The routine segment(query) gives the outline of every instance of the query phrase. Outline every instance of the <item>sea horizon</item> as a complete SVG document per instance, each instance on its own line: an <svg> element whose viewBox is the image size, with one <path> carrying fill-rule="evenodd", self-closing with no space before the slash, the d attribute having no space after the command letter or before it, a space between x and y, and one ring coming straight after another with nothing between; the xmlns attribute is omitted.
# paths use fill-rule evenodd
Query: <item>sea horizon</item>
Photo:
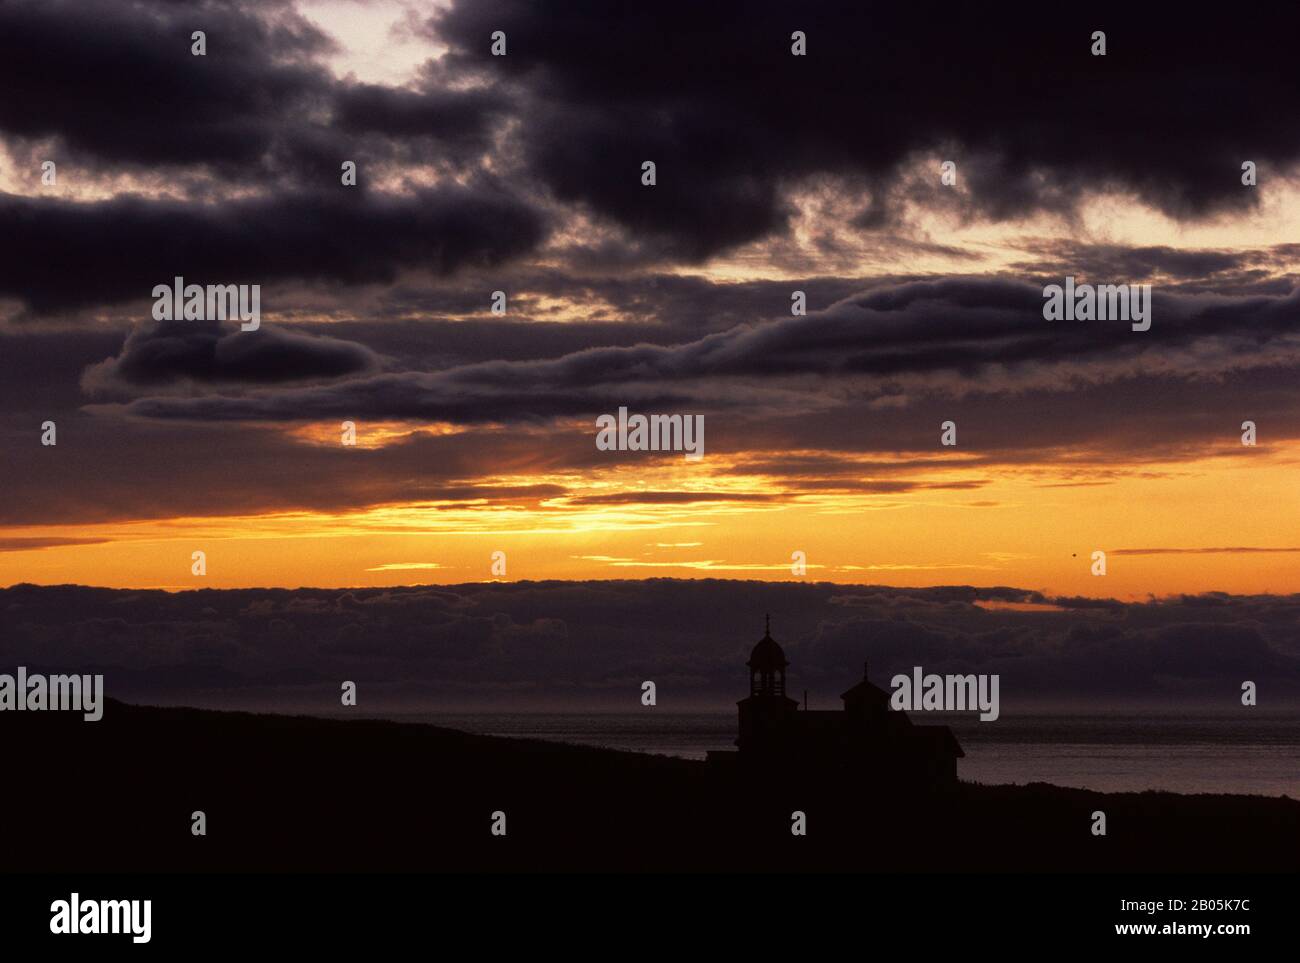
<svg viewBox="0 0 1300 963"><path fill-rule="evenodd" d="M1005 715L996 724L980 723L975 715L956 713L912 714L916 725L950 725L966 753L957 766L960 780L990 785L1042 783L1109 793L1146 791L1300 797L1300 710L1253 712L1247 719L1229 709L1182 718L1162 710L1101 712L1082 717L1077 714L1041 712ZM372 719L434 725L482 735L531 739L703 761L708 751L735 749L735 711L655 711L392 712L353 714L312 714L322 718Z"/></svg>

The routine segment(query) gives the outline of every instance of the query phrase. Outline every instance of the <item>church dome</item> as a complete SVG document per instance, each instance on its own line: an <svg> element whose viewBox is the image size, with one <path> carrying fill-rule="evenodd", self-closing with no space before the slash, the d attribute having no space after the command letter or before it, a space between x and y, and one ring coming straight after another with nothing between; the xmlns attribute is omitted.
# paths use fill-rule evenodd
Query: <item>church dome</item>
<svg viewBox="0 0 1300 963"><path fill-rule="evenodd" d="M753 671L764 672L783 671L789 664L782 649L770 635L770 620L764 636L754 647L747 665Z"/></svg>

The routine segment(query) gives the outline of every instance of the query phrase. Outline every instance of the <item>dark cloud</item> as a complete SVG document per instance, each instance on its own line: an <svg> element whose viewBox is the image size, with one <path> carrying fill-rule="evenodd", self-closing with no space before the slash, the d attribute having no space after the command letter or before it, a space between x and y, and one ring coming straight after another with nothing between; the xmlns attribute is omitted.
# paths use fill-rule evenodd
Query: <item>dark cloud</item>
<svg viewBox="0 0 1300 963"><path fill-rule="evenodd" d="M580 496L570 499L570 504L686 504L712 502L761 502L781 500L783 496L759 493L708 492L700 491L632 491L597 495Z"/></svg>
<svg viewBox="0 0 1300 963"><path fill-rule="evenodd" d="M164 321L139 328L127 337L121 353L86 370L81 383L91 395L158 387L181 381L205 383L231 382L261 384L332 378L369 372L379 368L379 359L364 345L324 336L310 335L271 325L252 331L241 331L238 323L183 321Z"/></svg>
<svg viewBox="0 0 1300 963"><path fill-rule="evenodd" d="M292 279L344 286L394 280L400 270L419 267L437 273L496 263L532 249L543 238L547 223L539 211L496 186L483 184L432 188L406 196L346 193L285 194L208 206L124 197L90 204L0 194L0 294L16 297L38 312L136 300L150 306L153 287L179 276L197 284L261 284ZM263 312L275 312L275 303L263 292Z"/></svg>
<svg viewBox="0 0 1300 963"><path fill-rule="evenodd" d="M0 6L0 86L7 94L0 101L0 130L27 138L56 138L70 155L81 161L96 157L113 164L195 164L216 167L236 177L260 166L286 130L297 129L303 116L322 109L332 83L329 72L314 59L333 49L334 43L283 0L256 3L194 2L88 3L71 0L12 0ZM191 33L199 29L207 34L207 56L191 55Z"/></svg>
<svg viewBox="0 0 1300 963"><path fill-rule="evenodd" d="M790 56L791 13L781 5L668 3L626 12L595 2L569 4L563 22L520 0L462 1L428 21L424 35L452 48L401 88L336 79L324 64L335 43L286 2L147 0L130 4L13 1L0 8L0 131L18 146L55 139L58 156L93 173L122 168L185 193L187 202L76 205L6 199L0 205L1 236L27 239L0 250L0 289L40 312L130 299L145 250L171 249L191 274L226 269L235 247L251 250L270 275L319 283L385 281L412 265L464 266L529 251L543 232L531 207L512 220L469 203L453 224L431 218L374 215L358 200L355 222L338 213L339 162L357 159L364 170L353 195L364 198L377 167L396 180L411 165L464 182L491 170L523 198L543 193L625 227L624 237L569 240L557 253L569 269L595 266L614 274L652 258L682 263L785 230L791 189L837 174L867 228L888 224L906 198L953 209L970 218L1007 218L1045 208L1068 212L1089 187L1126 188L1176 217L1252 208L1256 194L1240 187L1239 164L1247 153L1271 173L1300 156L1300 136L1276 121L1296 95L1296 81L1275 78L1268 67L1290 53L1279 33L1248 17L1209 29L1125 6L1094 10L1094 22L1113 20L1107 57L1089 56L1091 28L1069 13L1016 4L996 10L947 9L939 23L923 8L817 3L800 8L796 27L809 35L809 56ZM1127 251L1073 251L1093 267L1181 277L1231 275L1237 285L1269 283L1265 270L1245 271L1234 253L1143 248ZM727 306L730 285L695 286L710 301L693 312L712 330L753 317L749 305ZM918 151L957 159L962 190L937 187L935 172L916 168ZM58 284L31 251L57 244L79 284ZM975 258L973 251L931 240L889 238L888 245ZM661 291L640 313L674 317L686 298ZM498 28L509 34L511 55L491 58L487 38ZM1050 269L1063 241L1024 261L1026 270ZM77 237L100 238L105 268L96 271ZM657 187L640 186L640 164L648 158L660 164ZM208 57L189 55L191 30L208 32ZM426 194L407 199L416 211L439 204ZM823 239L819 254L837 254L835 239ZM261 199L229 200L234 189Z"/></svg>
<svg viewBox="0 0 1300 963"><path fill-rule="evenodd" d="M418 92L337 80L321 58L337 50L337 44L284 0L148 0L127 4L15 0L0 7L0 85L9 93L0 104L0 129L21 145L53 140L53 148L32 159L62 162L63 177L77 177L77 170L120 170L153 179L162 173L172 185L196 191L259 186L301 190L304 183L337 184L343 159L357 161L361 169L356 189L364 192L374 163L470 164L490 146L493 129L508 105L500 91L459 89L432 61L426 65ZM206 32L207 55L191 55L193 30Z"/></svg>
<svg viewBox="0 0 1300 963"><path fill-rule="evenodd" d="M721 283L699 276L654 272L601 275L569 267L553 269L509 265L491 270L490 277L472 278L472 283L431 285L397 284L385 292L377 305L370 305L369 316L381 318L419 316L436 325L438 316L483 313L486 309L485 293L498 288L509 294L509 315L491 320L504 335L493 348L509 358L524 356L521 352L542 337L554 341L566 335L573 348L598 344L673 343L757 320L789 316L793 289L804 290L809 311L819 310L871 287L914 278L861 278L812 275L799 281L759 279ZM561 326L548 330L540 326L554 314L562 315ZM438 336L457 340L456 324ZM532 357L563 352L537 350Z"/></svg>
<svg viewBox="0 0 1300 963"><path fill-rule="evenodd" d="M626 227L636 237L669 245L680 258L697 259L784 228L786 186L823 172L855 178L871 192L859 221L869 229L891 220L900 190L979 218L1012 218L1040 208L1068 211L1089 188L1124 188L1176 218L1253 207L1256 195L1240 185L1241 161L1256 160L1267 177L1300 157L1300 135L1277 122L1300 92L1295 78L1279 78L1274 67L1289 58L1288 40L1266 17L1230 19L1209 28L1201 20L1172 18L1162 8L1103 3L1083 21L1069 9L1023 4L933 10L924 6L812 3L793 11L781 4L671 2L618 10L596 0L568 4L561 28L548 11L521 0L460 2L431 22L434 34L453 45L452 65L485 78L502 78L528 91L519 134L530 170L565 201L578 202ZM938 187L938 171L915 170L918 151L955 159L969 196ZM489 36L495 29L507 32L510 55L491 58ZM658 163L658 186L642 188L638 175L644 159ZM1092 30L1108 29L1107 56L1090 56ZM791 31L807 32L808 56L791 56Z"/></svg>
<svg viewBox="0 0 1300 963"><path fill-rule="evenodd" d="M903 198L945 207L971 218L1007 219L1045 208L1068 213L1088 188L1125 188L1177 218L1252 208L1257 194L1240 186L1241 160L1255 159L1266 178L1300 157L1300 136L1277 122L1297 93L1297 82L1276 77L1270 67L1290 55L1282 32L1268 29L1267 18L1239 18L1214 28L1116 4L1082 24L1067 10L1045 12L1030 5L945 10L940 24L925 8L814 3L792 15L780 4L670 2L626 12L595 1L569 4L561 28L550 14L520 0L459 2L430 20L426 35L452 47L404 88L337 80L324 64L335 43L286 2L144 2L119 5L15 0L1 7L0 131L29 143L51 138L84 163L156 171L169 165L194 168L243 186L276 183L280 191L337 180L340 160L475 168L505 134L493 168L621 225L641 255L688 262L786 229L790 189L821 175L840 175L860 194L858 224L868 229L891 223ZM957 160L961 191L938 187L936 171L918 169L920 153ZM1090 56L1092 27L1111 23L1107 57ZM509 34L510 56L491 58L489 36L498 28ZM660 166L657 187L642 187L639 167L649 158ZM808 57L790 56L791 30L808 33ZM208 56L189 54L193 29L208 32Z"/></svg>
<svg viewBox="0 0 1300 963"><path fill-rule="evenodd" d="M51 547L59 547L73 545L82 545L103 544L110 540L103 538L56 537L0 537L0 552L16 552L36 550Z"/></svg>
<svg viewBox="0 0 1300 963"><path fill-rule="evenodd" d="M1202 249L1179 249L1166 246L1127 246L1112 244L1086 244L1074 241L1040 239L1033 244L1032 259L1010 265L1008 270L1038 276L1072 274L1079 280L1095 283L1120 283L1120 280L1158 282L1168 279L1204 281L1225 273L1238 274L1261 257L1261 252Z"/></svg>
<svg viewBox="0 0 1300 963"><path fill-rule="evenodd" d="M791 685L809 689L814 704L831 705L868 659L878 684L917 665L934 672L998 672L1004 707L1082 698L1100 706L1113 697L1238 703L1241 679L1251 679L1281 699L1300 697L1300 596L1194 596L1139 603L1096 600L1081 606L1021 589L952 586L924 589L732 581L655 579L644 581L507 583L377 589L211 590L175 593L19 585L0 591L0 661L105 673L111 695L142 699L246 700L260 697L270 708L316 697L337 702L337 679L357 679L373 712L397 693L418 693L425 706L468 700L496 707L523 703L572 707L636 697L642 678L658 679L660 705L727 707L748 684L744 663L770 611L773 631L791 661ZM979 607L987 602L1060 603L1059 607L1027 612Z"/></svg>
<svg viewBox="0 0 1300 963"><path fill-rule="evenodd" d="M849 401L902 406L927 396L1012 395L1038 390L1069 391L1128 379L1140 371L1177 383L1218 379L1236 371L1296 364L1288 344L1300 292L1277 298L1203 298L1154 292L1152 330L1134 333L1124 321L1045 322L1041 286L997 279L965 278L882 286L812 314L734 328L680 344L595 347L555 359L471 364L435 372L400 372L317 387L229 396L141 399L127 410L137 416L164 419L287 421L359 412L371 417L480 423L537 421L569 417L590 417L626 405L632 410L732 412L781 416L843 407ZM815 375L823 390L810 390Z"/></svg>
<svg viewBox="0 0 1300 963"><path fill-rule="evenodd" d="M366 446L370 425L358 422L358 447L339 445L339 422L323 425L327 442L313 444L269 430L118 422L107 432L103 420L69 414L58 416L58 446L41 447L39 421L22 422L0 434L0 442L15 456L5 471L5 498L0 501L0 525L70 525L118 520L253 514L294 510L349 511L405 501L536 505L540 500L564 494L564 487L553 485L502 485L484 476L511 476L585 464L598 455L588 437L543 440L523 432L481 432L439 436L417 435L372 448Z"/></svg>
<svg viewBox="0 0 1300 963"><path fill-rule="evenodd" d="M464 90L450 89L444 85L451 79L428 70L422 91L368 84L356 84L339 88L334 99L334 124L342 131L350 133L377 133L396 140L433 141L423 159L445 158L448 154L463 159L489 150L496 123L510 112L511 102L501 90L483 88Z"/></svg>

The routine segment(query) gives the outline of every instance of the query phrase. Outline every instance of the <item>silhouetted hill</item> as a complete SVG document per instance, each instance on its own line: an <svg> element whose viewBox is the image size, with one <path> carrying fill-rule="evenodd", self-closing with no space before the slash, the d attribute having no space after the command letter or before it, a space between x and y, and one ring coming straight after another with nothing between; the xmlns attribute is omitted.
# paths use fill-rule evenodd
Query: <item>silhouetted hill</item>
<svg viewBox="0 0 1300 963"><path fill-rule="evenodd" d="M424 725L140 707L110 701L100 723L84 723L76 713L33 712L0 714L6 754L3 863L8 870L421 870L681 869L982 870L1290 870L1300 867L1300 802L1284 798L1099 793L1046 786L962 786L952 794L901 798L888 783L850 784L832 778L809 781L782 775L756 779L725 775L704 763L543 742L480 736ZM791 836L791 811L807 813L808 836ZM492 811L506 812L508 836L490 835ZM206 812L208 835L191 836L191 812ZM1090 833L1092 811L1106 812L1108 836Z"/></svg>

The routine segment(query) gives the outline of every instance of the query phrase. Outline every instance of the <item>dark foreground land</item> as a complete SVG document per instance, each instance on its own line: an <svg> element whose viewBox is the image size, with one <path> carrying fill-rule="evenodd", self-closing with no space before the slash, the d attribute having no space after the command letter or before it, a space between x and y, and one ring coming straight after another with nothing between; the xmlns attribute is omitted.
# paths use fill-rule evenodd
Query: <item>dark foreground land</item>
<svg viewBox="0 0 1300 963"><path fill-rule="evenodd" d="M756 779L718 773L704 763L541 742L477 736L431 726L138 707L109 702L101 722L85 723L72 713L4 713L0 720L6 777L0 803L5 839L0 851L0 871L21 871L694 870L999 871L1294 871L1300 867L1300 802L1291 799L1154 793L1109 795L1037 784L1024 787L963 785L953 793L926 797L901 795L888 781L767 775ZM790 831L792 810L806 812L808 835L796 838ZM1094 810L1105 811L1108 835L1098 838L1090 832ZM191 835L191 812L206 813L207 836ZM491 835L492 812L505 811L507 836Z"/></svg>

